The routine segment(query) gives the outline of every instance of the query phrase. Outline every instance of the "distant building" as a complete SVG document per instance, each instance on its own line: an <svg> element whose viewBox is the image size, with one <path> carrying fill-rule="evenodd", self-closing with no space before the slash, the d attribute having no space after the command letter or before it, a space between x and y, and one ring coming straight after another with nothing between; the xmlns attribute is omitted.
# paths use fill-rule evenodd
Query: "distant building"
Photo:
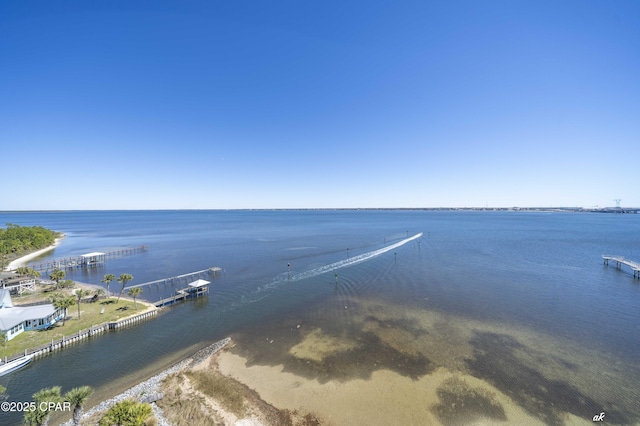
<svg viewBox="0 0 640 426"><path fill-rule="evenodd" d="M58 309L52 304L47 304L35 306L14 306L8 289L0 289L0 331L6 333L6 340L11 340L23 331L45 329L62 319L64 313L64 309Z"/></svg>

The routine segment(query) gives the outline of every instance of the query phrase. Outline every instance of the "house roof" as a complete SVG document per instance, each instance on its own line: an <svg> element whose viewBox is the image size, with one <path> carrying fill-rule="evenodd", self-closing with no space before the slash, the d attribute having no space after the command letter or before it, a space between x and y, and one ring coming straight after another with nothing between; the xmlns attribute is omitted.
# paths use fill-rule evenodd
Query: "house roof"
<svg viewBox="0 0 640 426"><path fill-rule="evenodd" d="M0 292L0 304L3 304L0 308L0 330L5 331L27 320L45 318L54 313L56 308L51 304L32 306L13 306L8 290L1 289Z"/></svg>

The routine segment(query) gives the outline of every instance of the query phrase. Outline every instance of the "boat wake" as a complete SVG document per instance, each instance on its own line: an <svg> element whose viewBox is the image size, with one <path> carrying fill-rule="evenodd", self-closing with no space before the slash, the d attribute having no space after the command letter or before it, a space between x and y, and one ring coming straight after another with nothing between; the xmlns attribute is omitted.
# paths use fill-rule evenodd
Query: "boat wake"
<svg viewBox="0 0 640 426"><path fill-rule="evenodd" d="M260 302L271 294L275 289L292 282L299 281L311 278L343 268L349 267L372 259L383 254L400 247L423 236L422 232L393 244L384 247L379 249L326 265L320 266L304 272L292 274L290 273L283 273L278 275L269 283L259 287L249 294L243 295L238 303L232 303L227 306L227 309L235 309L245 305Z"/></svg>
<svg viewBox="0 0 640 426"><path fill-rule="evenodd" d="M336 270L364 262L402 246L407 243L422 237L423 233L421 232L418 234L377 250L376 250L323 266L304 272L290 275L287 281L297 281L310 278Z"/></svg>

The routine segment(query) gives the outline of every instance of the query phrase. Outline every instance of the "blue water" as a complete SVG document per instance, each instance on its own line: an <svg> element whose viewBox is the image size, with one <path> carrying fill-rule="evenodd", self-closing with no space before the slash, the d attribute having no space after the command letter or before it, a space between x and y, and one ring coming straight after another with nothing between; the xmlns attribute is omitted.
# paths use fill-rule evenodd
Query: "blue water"
<svg viewBox="0 0 640 426"><path fill-rule="evenodd" d="M134 275L133 285L217 266L224 269L213 281L209 297L170 308L156 319L125 330L101 336L32 363L29 367L0 379L13 401L30 400L31 394L44 387L59 385L65 390L87 384L97 389L95 399L112 395L210 343L233 334L250 351L250 337L291 318L301 318L329 329L356 328L357 315L331 308L345 304L355 307L368 301L439 313L462 319L526 329L616 361L616 369L611 374L627 378L629 387L640 387L640 281L634 280L631 271L603 265L601 254L617 254L640 262L640 215L573 213L432 211L128 211L0 213L0 223L43 226L67 234L61 245L36 262L147 244L149 251L108 259L105 267L84 271L68 271L69 278L98 285L104 273ZM606 401L582 388L583 397L599 407L581 406L569 396L562 410L581 416L595 409L616 411L619 424L640 420L640 409L634 402ZM477 359L466 361L468 371L517 396L518 377L492 377L480 354L483 344L474 339ZM547 417L523 399L523 408L547 423L562 423L561 416ZM142 297L155 301L174 289L145 287ZM18 424L21 418L0 413L0 424ZM559 397L551 393L531 398ZM566 359L567 365L583 361ZM606 419L616 424L614 413ZM597 365L600 372L609 365ZM526 365L533 370L542 366Z"/></svg>

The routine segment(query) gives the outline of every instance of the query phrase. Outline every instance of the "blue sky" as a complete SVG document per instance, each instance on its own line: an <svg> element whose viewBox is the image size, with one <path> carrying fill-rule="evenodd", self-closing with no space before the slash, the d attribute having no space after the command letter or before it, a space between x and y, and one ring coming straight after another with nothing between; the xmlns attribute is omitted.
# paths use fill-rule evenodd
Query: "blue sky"
<svg viewBox="0 0 640 426"><path fill-rule="evenodd" d="M212 1L19 1L0 2L0 145L2 153L0 210L80 209L418 207L611 206L621 197L623 206L640 206L640 24L640 1L349 1Z"/></svg>

